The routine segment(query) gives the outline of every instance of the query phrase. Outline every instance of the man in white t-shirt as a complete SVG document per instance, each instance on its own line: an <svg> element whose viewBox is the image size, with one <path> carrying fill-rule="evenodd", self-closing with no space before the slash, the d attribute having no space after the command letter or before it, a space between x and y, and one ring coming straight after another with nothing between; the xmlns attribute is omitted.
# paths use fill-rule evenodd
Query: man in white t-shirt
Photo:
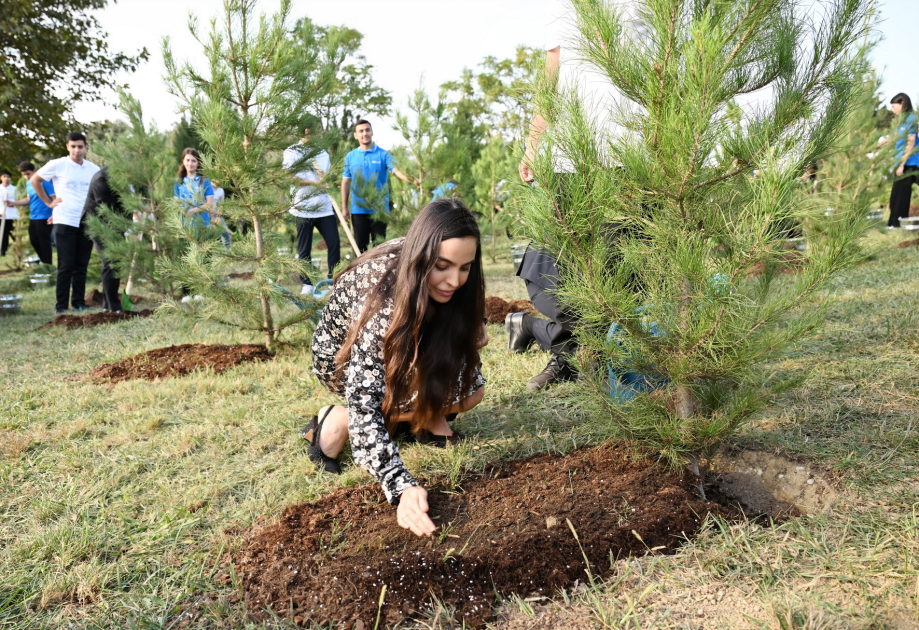
<svg viewBox="0 0 919 630"><path fill-rule="evenodd" d="M31 178L31 183L36 193L52 210L52 219L58 255L58 262L55 313L64 313L68 308L68 301L77 312L87 308L84 299L87 270L93 247L92 241L86 233L83 212L92 177L100 170L98 166L84 159L87 147L85 136L78 132L70 132L67 136L68 156L52 160L39 169ZM45 181L52 181L55 192L55 200L50 200L41 184Z"/></svg>
<svg viewBox="0 0 919 630"><path fill-rule="evenodd" d="M13 226L12 222L19 219L18 208L12 205L16 200L16 188L12 184L11 173L5 170L0 173L0 257L5 256L7 251Z"/></svg>
<svg viewBox="0 0 919 630"><path fill-rule="evenodd" d="M517 273L525 282L532 305L550 321L520 313L510 313L504 322L509 335L508 348L513 352L524 352L533 342L553 354L543 371L532 378L527 385L528 391L538 391L558 382L574 379L578 376L568 362L579 345L573 334L574 318L557 300L554 293L560 281L558 268L552 255L531 244L525 254ZM595 67L579 58L576 41L578 36L575 11L569 0L550 0L547 17L548 30L545 69L548 74L557 73L559 91L563 98L574 96L587 115L597 136L597 145L603 147L611 140L627 132L616 121L617 113L637 107L622 95ZM535 176L530 167L536 159L544 136L553 132L545 118L537 110L532 120L524 158L519 167L520 178L526 183L535 182ZM615 8L630 36L639 39L645 36L646 27L639 17L635 0L602 0L608 5ZM556 173L574 173L574 165L566 153L560 138L552 137L553 154L552 161ZM564 126L565 113L563 107L561 117ZM558 202L564 206L563 193ZM606 167L615 168L615 164L607 163Z"/></svg>
<svg viewBox="0 0 919 630"><path fill-rule="evenodd" d="M335 267L340 260L340 240L337 221L330 196L320 190L321 180L331 169L331 161L327 152L321 151L312 157L307 145L311 135L311 128L306 128L300 142L285 150L283 158L283 167L294 172L295 182L291 188L292 206L289 211L296 219L298 254L300 260L309 263L311 259L312 237L314 227L318 230L327 245L327 270L329 279ZM308 294L313 292L313 284L309 276L301 276L302 287L301 294Z"/></svg>

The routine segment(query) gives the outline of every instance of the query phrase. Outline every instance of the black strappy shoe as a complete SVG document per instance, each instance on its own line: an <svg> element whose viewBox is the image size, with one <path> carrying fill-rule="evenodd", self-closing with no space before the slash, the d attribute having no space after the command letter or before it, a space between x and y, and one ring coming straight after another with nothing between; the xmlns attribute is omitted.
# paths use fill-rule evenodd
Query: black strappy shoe
<svg viewBox="0 0 919 630"><path fill-rule="evenodd" d="M321 419L317 416L313 416L309 424L301 430L300 437L310 443L309 444L307 451L308 459L326 472L338 475L343 473L336 459L327 456L321 449L319 445L319 437L324 421L335 406L330 406L325 409Z"/></svg>

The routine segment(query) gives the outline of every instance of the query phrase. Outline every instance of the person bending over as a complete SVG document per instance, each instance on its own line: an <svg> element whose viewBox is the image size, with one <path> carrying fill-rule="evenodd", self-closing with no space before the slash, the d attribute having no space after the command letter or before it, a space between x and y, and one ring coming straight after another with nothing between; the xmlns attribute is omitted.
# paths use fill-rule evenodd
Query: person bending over
<svg viewBox="0 0 919 630"><path fill-rule="evenodd" d="M377 479L390 503L398 506L397 524L421 536L430 535L436 528L427 514L427 494L404 466L392 437L399 423L407 423L414 434L431 434L433 442L445 445L460 439L448 425L448 417L470 410L483 399L485 380L480 372L479 350L489 342L484 323L484 288L479 227L470 211L459 199L447 198L430 202L420 212L405 237L384 243L359 257L336 277L333 289L312 340L313 372L330 391L344 397L347 404L322 408L300 435L309 442L309 459L331 473L341 473L336 458L349 439L354 460Z"/></svg>

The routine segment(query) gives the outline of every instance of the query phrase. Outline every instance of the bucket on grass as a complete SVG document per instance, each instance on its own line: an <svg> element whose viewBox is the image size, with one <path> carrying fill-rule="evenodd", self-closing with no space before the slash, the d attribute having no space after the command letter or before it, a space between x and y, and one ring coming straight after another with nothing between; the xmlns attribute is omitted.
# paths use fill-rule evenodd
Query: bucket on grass
<svg viewBox="0 0 919 630"><path fill-rule="evenodd" d="M785 239L785 248L791 250L804 251L807 246L805 237L796 237L792 238Z"/></svg>
<svg viewBox="0 0 919 630"><path fill-rule="evenodd" d="M20 313L22 300L23 295L14 295L9 294L5 295L0 295L0 315L11 315Z"/></svg>
<svg viewBox="0 0 919 630"><path fill-rule="evenodd" d="M524 243L520 243L516 244L511 244L510 247L511 260L514 265L516 271L520 266L524 257L528 244Z"/></svg>
<svg viewBox="0 0 919 630"><path fill-rule="evenodd" d="M34 290L45 288L50 285L51 278L51 274L32 274L28 276L33 289Z"/></svg>
<svg viewBox="0 0 919 630"><path fill-rule="evenodd" d="M317 270L321 271L322 267L322 258L318 257L312 257L310 261L313 267L314 266Z"/></svg>
<svg viewBox="0 0 919 630"><path fill-rule="evenodd" d="M900 226L902 229L912 231L919 230L919 217L908 217L900 219Z"/></svg>

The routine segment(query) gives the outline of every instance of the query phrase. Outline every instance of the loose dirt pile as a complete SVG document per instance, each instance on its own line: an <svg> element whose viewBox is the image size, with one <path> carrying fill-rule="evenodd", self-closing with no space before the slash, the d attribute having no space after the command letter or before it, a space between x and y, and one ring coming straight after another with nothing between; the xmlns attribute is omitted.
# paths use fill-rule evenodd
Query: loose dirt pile
<svg viewBox="0 0 919 630"><path fill-rule="evenodd" d="M533 315L539 314L528 300L517 300L508 302L499 297L490 296L485 299L485 315L489 324L504 324L506 316L510 313L523 312Z"/></svg>
<svg viewBox="0 0 919 630"><path fill-rule="evenodd" d="M645 460L635 459L620 444L578 449L567 455L542 454L466 477L453 484L437 479L428 485L430 514L439 527L433 538L420 539L395 524L395 507L386 504L377 486L364 486L340 490L315 502L286 508L278 524L253 528L234 558L236 572L243 580L245 601L255 619L269 619L270 613L292 617L296 624L335 622L349 628L373 628L379 612L381 628L433 608L432 595L450 607L468 627L479 627L491 618L496 595L550 596L588 578L584 558L589 558L591 577L608 575L612 560L632 554L672 553L686 537L694 535L709 512L732 520L742 517L737 510L699 499L692 480ZM377 607L384 585L386 589L383 607Z"/></svg>
<svg viewBox="0 0 919 630"><path fill-rule="evenodd" d="M64 314L58 315L51 321L39 327L39 330L57 326L69 329L97 327L102 325L119 322L139 317L142 318L150 317L155 312L149 308L145 310L119 313L111 312L100 312L83 316Z"/></svg>
<svg viewBox="0 0 919 630"><path fill-rule="evenodd" d="M103 306L104 295L98 289L94 288L84 295L84 301L87 306L94 307L99 307Z"/></svg>
<svg viewBox="0 0 919 630"><path fill-rule="evenodd" d="M267 360L271 358L264 346L251 344L237 345L222 345L185 344L152 350L118 362L100 365L87 374L89 379L96 384L113 383L134 379L154 380L169 377L186 375L194 371L212 368L217 374L245 362L259 360Z"/></svg>
<svg viewBox="0 0 919 630"><path fill-rule="evenodd" d="M237 272L229 273L228 277L232 279L241 279L248 280L253 278L254 273L250 271L245 272Z"/></svg>
<svg viewBox="0 0 919 630"><path fill-rule="evenodd" d="M776 265L775 274L779 275L794 274L810 262L805 256L798 252L786 252L780 258ZM755 278L764 274L766 267L764 261L758 261L751 269L747 275L748 278Z"/></svg>
<svg viewBox="0 0 919 630"><path fill-rule="evenodd" d="M906 248L908 247L919 246L919 238L913 239L900 242L898 245L899 248Z"/></svg>

